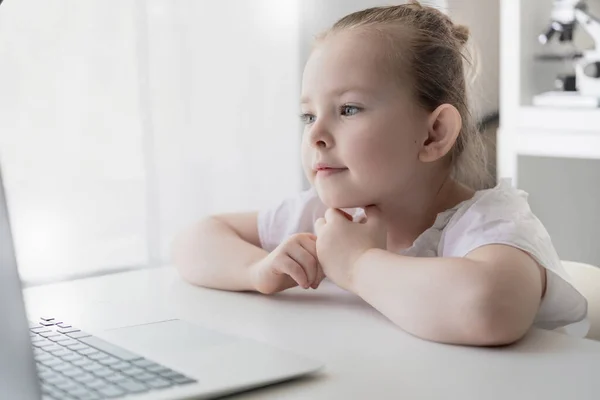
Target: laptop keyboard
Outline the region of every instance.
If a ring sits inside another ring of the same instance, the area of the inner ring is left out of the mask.
[[[66,323],[53,318],[42,318],[38,323],[30,323],[30,334],[43,395],[43,400],[87,400],[112,399],[134,394],[139,394],[194,383],[195,380],[184,375],[82,331]]]

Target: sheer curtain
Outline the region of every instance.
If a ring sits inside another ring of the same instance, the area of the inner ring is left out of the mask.
[[[169,261],[169,245],[176,231],[207,214],[260,208],[302,188],[298,149],[300,128],[296,118],[300,76],[298,6],[297,0],[158,1],[122,0],[117,2],[54,0],[6,0],[0,7],[0,152],[22,279],[35,282],[87,275],[94,272],[161,264]]]

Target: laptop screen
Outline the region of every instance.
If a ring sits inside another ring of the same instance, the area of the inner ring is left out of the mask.
[[[3,398],[30,400],[42,398],[38,382],[30,339],[28,325],[18,272],[12,236],[1,169],[0,171],[0,314],[3,318],[3,327],[0,331],[0,392]]]

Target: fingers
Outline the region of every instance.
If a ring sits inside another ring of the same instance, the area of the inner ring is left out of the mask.
[[[329,208],[325,213],[324,218],[318,218],[314,225],[315,229],[315,233],[319,236],[319,233],[323,227],[327,222],[331,222],[337,220],[353,222],[353,217],[349,214],[342,210],[338,209]]]
[[[314,289],[317,289],[322,281],[326,277],[324,272],[320,264],[318,264],[317,267],[317,276],[314,283],[310,286]]]
[[[300,285],[306,288],[310,287],[314,282],[316,278],[317,274],[317,262],[316,257],[312,255],[309,251],[299,244],[299,245],[293,247],[288,250],[288,254],[290,258],[296,262],[303,270],[305,274],[306,278],[305,284]]]
[[[337,209],[329,208],[328,208],[325,213],[324,217],[326,222],[330,222],[335,220],[339,218],[341,215]]]
[[[281,279],[278,283],[277,289],[273,292],[279,292],[293,287],[297,287],[299,285],[298,284],[292,277],[285,273],[280,273]]]
[[[315,232],[318,236],[320,231],[325,224],[326,223],[324,218],[318,218],[314,225]]]
[[[303,268],[295,261],[291,258],[287,257],[280,263],[278,263],[277,272],[288,275],[300,286],[304,288],[310,287],[307,276]]]
[[[315,289],[319,286],[320,282],[324,279],[325,275],[318,261],[316,246],[316,236],[312,235],[308,235],[301,238],[299,242],[303,248],[311,254],[315,261],[315,278],[311,281],[309,276],[309,282],[311,288]]]
[[[306,234],[299,237],[298,242],[301,246],[313,256],[316,261],[318,259],[316,249],[316,243],[317,237],[314,235],[310,234]]]

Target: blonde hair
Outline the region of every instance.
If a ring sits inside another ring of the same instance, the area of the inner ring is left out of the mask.
[[[433,111],[442,104],[452,104],[458,111],[462,119],[462,128],[449,154],[453,177],[476,190],[488,186],[490,178],[487,168],[487,153],[482,137],[469,105],[468,86],[466,71],[472,68],[471,57],[466,45],[469,39],[469,29],[461,25],[455,25],[446,14],[435,8],[421,5],[418,1],[412,1],[407,4],[370,8],[347,15],[338,21],[327,31],[317,37],[318,42],[332,33],[355,28],[368,28],[382,34],[391,33],[389,37],[392,48],[391,58],[396,66],[403,62],[407,62],[408,72],[413,83],[413,91],[420,105],[429,111]],[[399,32],[405,33],[400,40],[398,36]],[[400,75],[401,71],[396,68],[395,73]],[[399,53],[404,57],[400,61]]]

